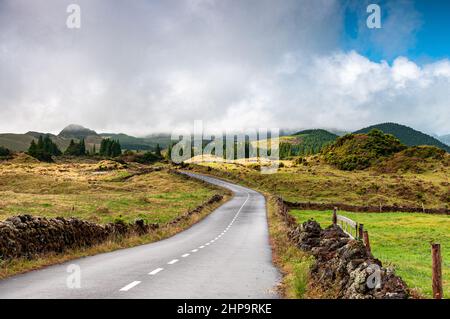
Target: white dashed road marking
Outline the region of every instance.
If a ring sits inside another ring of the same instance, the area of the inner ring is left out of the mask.
[[[149,275],[155,275],[164,269],[162,268],[158,268],[154,270],[149,273]]]
[[[131,289],[141,283],[141,281],[135,281],[131,283],[120,289],[120,291],[127,291]]]
[[[247,198],[238,211],[230,223],[221,234],[220,234],[214,239],[204,245],[200,246],[199,249],[202,249],[214,242],[223,236],[227,231],[233,224],[236,219],[244,206],[246,204],[250,197],[250,193],[247,194]],[[127,291],[140,284],[142,282],[140,281],[135,281],[131,283],[120,289],[120,291]],[[165,268],[156,268],[156,269],[150,272],[149,275],[155,275],[164,269]],[[177,263],[180,260],[176,259],[174,259],[167,263],[170,265]],[[187,253],[186,253],[181,256],[181,257],[185,258],[189,256],[191,254]],[[190,251],[194,253],[198,251],[198,249],[194,249]]]

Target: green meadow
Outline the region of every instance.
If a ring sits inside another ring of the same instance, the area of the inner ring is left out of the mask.
[[[443,274],[444,294],[445,298],[450,298],[450,215],[436,215],[413,213],[364,213],[340,212],[338,213],[360,223],[364,224],[364,228],[368,231],[373,254],[383,262],[384,266],[393,266],[398,274],[406,281],[410,288],[414,288],[427,297],[432,297],[431,266],[431,242],[441,243],[441,252],[443,260]],[[331,211],[292,210],[291,214],[296,217],[299,223],[312,219],[320,223],[323,228],[331,225]]]

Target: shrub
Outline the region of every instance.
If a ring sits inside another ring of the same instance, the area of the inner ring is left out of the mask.
[[[139,155],[135,157],[135,161],[142,164],[151,164],[156,162],[162,159],[163,158],[159,156],[154,153],[150,152],[146,152],[145,154]]]
[[[8,149],[0,146],[0,157],[7,157],[11,155],[11,151]]]

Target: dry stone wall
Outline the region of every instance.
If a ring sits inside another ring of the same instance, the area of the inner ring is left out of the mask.
[[[323,291],[331,292],[334,298],[353,299],[405,299],[409,297],[409,290],[406,284],[400,277],[396,275],[393,269],[383,267],[382,263],[368,252],[362,242],[351,238],[338,226],[333,226],[323,229],[316,221],[310,220],[298,226],[295,220],[288,212],[289,210],[281,198],[277,198],[277,202],[279,214],[289,228],[288,236],[292,243],[302,250],[311,254],[315,259],[310,271],[314,286]]]
[[[147,224],[142,220],[138,220],[133,223],[125,223],[121,221],[102,225],[75,218],[51,218],[39,217],[28,215],[21,215],[8,218],[4,221],[0,222],[0,260],[9,260],[15,258],[31,258],[48,253],[61,253],[69,249],[77,248],[88,247],[102,243],[108,240],[113,240],[132,235],[144,235],[160,227],[159,224]],[[223,196],[216,194],[196,208],[191,210],[162,226],[171,226],[189,218],[191,215],[199,213],[208,205],[222,200]]]

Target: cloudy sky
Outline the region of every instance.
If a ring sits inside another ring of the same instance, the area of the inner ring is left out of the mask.
[[[139,135],[191,126],[194,120],[204,120],[207,127],[221,128],[232,127],[276,127],[297,129],[318,127],[351,130],[386,121],[402,123],[429,133],[450,134],[450,18],[450,2],[437,0],[397,1],[377,1],[382,11],[382,29],[367,29],[366,6],[375,1],[317,0],[137,0],[130,1],[98,0],[0,0],[0,132],[25,132],[29,130],[57,132],[67,124],[77,123],[102,132],[122,132]],[[77,3],[81,9],[81,29],[67,29],[67,5]]]

